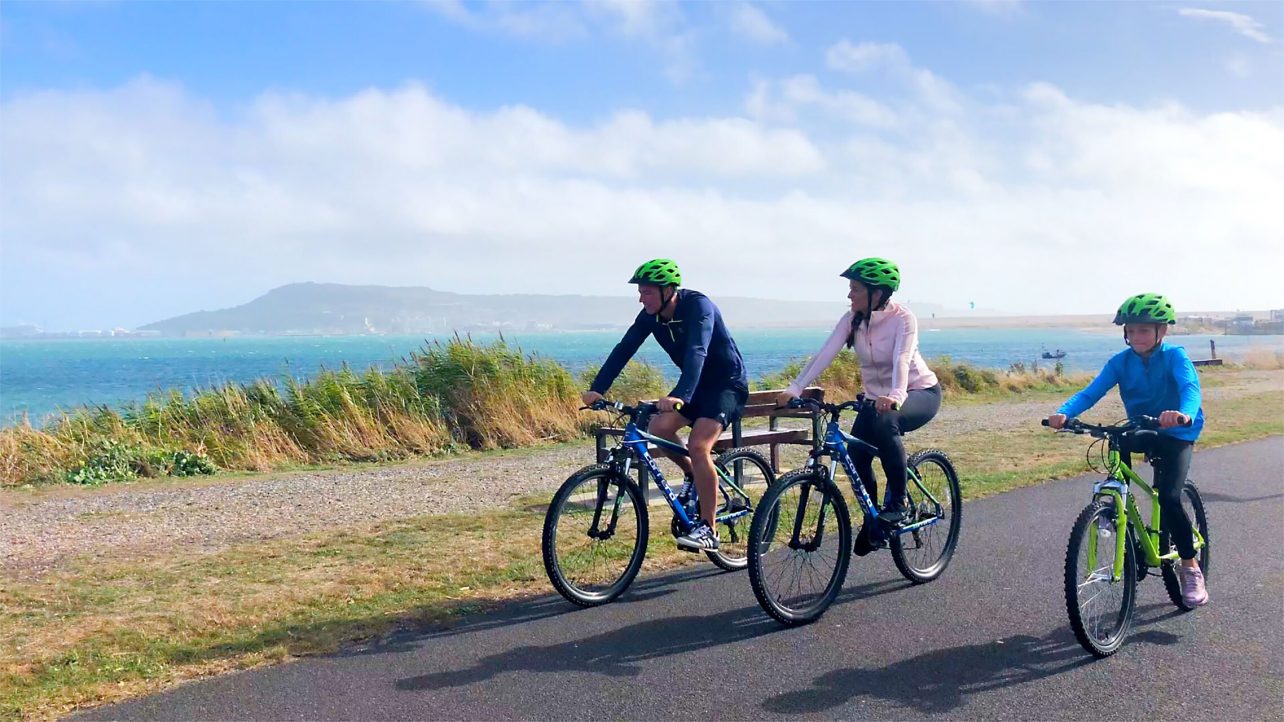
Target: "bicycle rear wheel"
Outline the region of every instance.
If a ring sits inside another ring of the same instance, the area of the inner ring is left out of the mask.
[[[1125,539],[1123,569],[1118,580],[1113,579],[1113,569],[1116,559],[1116,510],[1113,503],[1098,500],[1084,509],[1074,523],[1067,548],[1065,572],[1065,599],[1070,622],[1076,637],[1083,647],[1098,657],[1109,657],[1120,648],[1130,628],[1134,611],[1136,585],[1134,547],[1131,539]]]
[[[648,541],[648,514],[641,490],[633,480],[615,474],[608,465],[599,464],[584,468],[572,475],[556,493],[547,511],[542,538],[542,556],[547,575],[557,591],[570,601],[581,606],[595,606],[612,601],[630,585],[642,565]]]
[[[750,526],[748,557],[751,586],[761,607],[778,622],[791,626],[809,623],[819,618],[838,595],[844,581],[851,555],[851,522],[846,502],[837,486],[818,469],[803,469],[783,476],[763,497]]]
[[[893,535],[890,546],[894,562],[903,576],[915,583],[926,583],[938,577],[949,564],[957,544],[961,527],[962,500],[958,476],[945,452],[932,449],[917,452],[908,459],[909,481],[907,487],[906,526],[936,518],[937,522],[911,532]]]
[[[1194,484],[1188,480],[1182,491],[1182,506],[1192,524],[1204,541],[1203,546],[1197,550],[1197,559],[1206,581],[1208,576],[1211,557],[1209,530],[1205,509],[1198,491]],[[1195,608],[1185,604],[1176,567],[1181,562],[1165,561],[1161,566],[1161,572],[1166,590],[1172,602],[1180,609],[1187,611]],[[1160,550],[1162,554],[1168,553],[1173,547],[1169,534],[1164,530],[1160,536]]]
[[[770,463],[758,452],[744,447],[725,451],[715,461],[719,492],[718,507],[715,512],[720,537],[718,550],[705,552],[709,559],[722,569],[732,571],[744,570],[748,564],[748,540],[753,511],[765,493],[776,481]]]

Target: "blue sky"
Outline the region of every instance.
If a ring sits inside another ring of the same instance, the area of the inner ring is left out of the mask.
[[[282,283],[300,280],[421,285],[463,292],[550,291],[549,278],[564,279],[568,292],[625,293],[613,280],[650,255],[673,255],[701,290],[732,295],[771,285],[783,267],[841,266],[862,255],[889,255],[907,267],[907,298],[1044,313],[1103,311],[1136,289],[1165,289],[1187,308],[1284,306],[1268,267],[1280,266],[1284,167],[1284,3],[667,3],[621,1],[554,3],[384,3],[6,2],[0,6],[0,323],[33,322],[48,328],[130,326],[197,309],[236,305]],[[1213,251],[1240,271],[1234,286],[1209,285],[1204,270]],[[844,289],[811,286],[756,295],[841,301]]]

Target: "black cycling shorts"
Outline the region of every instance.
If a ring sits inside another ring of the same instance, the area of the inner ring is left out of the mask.
[[[748,396],[748,386],[737,379],[732,381],[706,387],[698,386],[693,394],[690,402],[685,404],[679,409],[679,413],[692,423],[701,418],[709,418],[719,421],[724,429],[741,418]]]

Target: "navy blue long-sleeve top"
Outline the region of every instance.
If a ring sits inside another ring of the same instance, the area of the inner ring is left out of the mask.
[[[742,357],[717,308],[705,295],[691,289],[679,289],[674,318],[667,322],[642,310],[608,357],[590,387],[593,392],[605,393],[647,337],[652,335],[681,371],[679,380],[669,395],[689,403],[693,394],[702,381],[738,381],[747,386],[747,377]]]

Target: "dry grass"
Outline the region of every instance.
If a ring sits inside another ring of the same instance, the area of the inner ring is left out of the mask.
[[[156,691],[178,680],[330,650],[343,643],[367,638],[400,624],[442,623],[511,598],[549,593],[538,550],[545,497],[519,499],[509,510],[473,515],[433,516],[346,528],[237,547],[203,557],[176,549],[151,558],[102,562],[88,559],[37,579],[6,578],[0,588],[0,717],[49,719],[73,709]],[[939,429],[931,443],[947,449],[961,471],[965,496],[972,500],[1007,489],[1084,471],[1084,438],[1053,434],[1025,422],[1003,432],[1000,445],[993,431]],[[1209,395],[1206,405],[1209,424],[1201,447],[1283,433],[1284,390],[1273,377],[1265,386]],[[690,562],[694,558],[675,551],[668,537],[666,513],[655,507],[646,569],[652,572]],[[1030,397],[986,404],[975,412],[1000,417],[1059,397],[1051,392],[1033,392]]]

